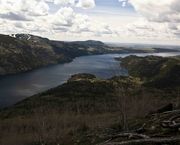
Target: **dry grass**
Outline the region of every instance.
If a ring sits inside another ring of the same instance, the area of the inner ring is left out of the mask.
[[[82,111],[76,111],[80,109],[76,109],[75,111],[65,109],[64,113],[63,111],[52,110],[47,108],[40,108],[34,111],[33,115],[16,117],[3,120],[0,121],[0,144],[3,145],[59,145],[66,145],[81,144],[81,141],[78,141],[78,137],[82,136],[85,141],[87,142],[82,145],[86,145],[93,144],[88,142],[88,137],[84,136],[86,133],[93,132],[92,136],[96,136],[96,130],[104,130],[108,128],[116,127],[120,126],[119,131],[125,130],[129,129],[128,121],[145,116],[148,112],[153,110],[158,107],[167,103],[167,99],[163,99],[160,97],[154,97],[149,94],[149,96],[143,92],[142,92],[140,96],[132,96],[118,92],[119,102],[118,100],[116,106],[111,106],[114,109],[116,107],[116,111],[112,111],[109,107],[106,103],[103,104],[104,108],[108,106],[107,109],[100,113],[96,112],[93,108],[93,112],[86,113],[82,113]],[[77,103],[76,107],[82,109],[82,104]],[[67,106],[64,108],[68,108]]]
[[[1,131],[0,140],[0,144],[3,145],[23,145],[36,144],[36,143],[41,145],[44,144],[59,144],[72,145],[77,140],[74,140],[78,133],[79,134],[84,133],[87,131],[106,128],[110,128],[113,124],[117,123],[117,117],[118,113],[91,114],[77,114],[73,112],[69,112],[59,113],[55,111],[53,112],[48,112],[46,109],[46,112],[39,112],[33,113],[35,114],[30,117],[18,117],[10,119],[7,119],[0,122],[0,133]]]

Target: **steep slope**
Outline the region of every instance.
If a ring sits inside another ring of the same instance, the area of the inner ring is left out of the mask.
[[[15,38],[8,36],[4,35],[0,35],[0,75],[10,74],[15,73],[22,72],[34,69],[35,68],[49,64],[57,63],[58,61],[62,61],[62,62],[66,61],[67,58],[65,56],[58,54],[56,54],[53,50],[52,46],[48,44],[45,40],[38,41],[32,40],[32,41],[21,39]]]
[[[100,51],[101,45],[103,48],[103,50],[106,46],[102,43],[97,45],[94,45],[95,41],[91,41],[91,43],[90,44],[87,40],[87,45],[84,41],[81,45],[81,42],[74,42],[72,43],[56,41],[51,41],[45,38],[43,38],[36,36],[25,34],[15,34],[10,36],[4,35],[0,35],[0,75],[10,74],[27,71],[32,69],[51,64],[53,64],[71,61],[74,57],[82,56],[83,55],[96,54],[100,54],[104,53],[104,51]],[[91,51],[92,49],[97,50],[95,51]]]
[[[30,45],[28,45],[25,41],[21,41],[15,38],[9,37],[10,36],[1,35],[0,38],[0,73],[1,75],[5,74],[9,74],[18,72],[30,70],[30,69],[35,68],[44,64],[45,64],[45,60],[42,60],[37,57],[39,57]],[[44,50],[44,52],[48,53],[48,51]]]

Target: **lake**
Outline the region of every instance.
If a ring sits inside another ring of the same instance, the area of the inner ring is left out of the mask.
[[[37,93],[41,92],[46,90],[57,86],[67,81],[67,80],[71,75],[79,73],[89,73],[94,74],[98,77],[103,78],[109,78],[115,75],[126,75],[129,73],[124,68],[120,67],[120,66],[119,62],[115,61],[114,57],[124,57],[132,54],[106,54],[107,55],[98,55],[86,56],[75,58],[72,62],[63,64],[59,64],[46,67],[34,70],[29,72],[13,75],[8,76],[0,77],[0,108],[9,106],[19,101]],[[180,55],[180,53],[154,53],[153,55],[156,55],[165,57],[170,56]],[[134,55],[142,56],[151,55],[146,53],[147,54],[133,54]]]

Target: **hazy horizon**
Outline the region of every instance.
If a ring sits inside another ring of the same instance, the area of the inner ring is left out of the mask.
[[[4,34],[2,35],[7,35],[12,37],[16,37],[12,35],[14,35],[18,34],[23,35],[31,35],[39,37],[46,38],[53,41],[57,41],[70,42],[85,41],[99,41],[108,45],[113,46],[113,45],[118,47],[119,45],[119,47],[124,46],[130,47],[135,45],[144,46],[160,46],[169,48],[170,46],[180,48],[180,44],[172,44],[160,43],[156,42],[158,43],[153,42],[155,43],[147,42],[148,43],[144,42],[127,42],[111,41],[106,41],[94,39],[90,39],[78,40],[63,40],[55,39],[51,38],[53,39],[43,36],[34,34],[26,33],[18,33],[14,34]]]

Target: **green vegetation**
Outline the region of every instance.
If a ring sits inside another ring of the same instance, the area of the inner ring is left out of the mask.
[[[154,56],[141,57],[133,56],[129,56],[121,60],[121,65],[128,69],[130,75],[133,76],[141,78],[145,83],[145,85],[149,85],[153,87],[168,88],[174,88],[179,87],[180,83],[180,58],[179,56],[175,57],[170,57],[166,58]]]
[[[0,144],[5,145],[95,145],[101,143],[101,145],[117,145],[115,144],[130,145],[135,144],[142,145],[147,144],[152,145],[156,144],[163,145],[163,143],[168,144],[179,145],[179,128],[180,110],[179,81],[175,84],[158,86],[161,84],[153,86],[152,82],[156,82],[161,78],[165,83],[169,83],[168,77],[171,76],[171,81],[174,82],[179,79],[179,57],[166,58],[149,56],[144,58],[131,56],[121,60],[123,65],[128,69],[131,76],[126,77],[122,76],[115,76],[109,79],[100,79],[93,75],[89,74],[81,74],[73,75],[67,82],[62,85],[44,92],[28,98],[8,108],[6,108],[0,111]],[[172,110],[176,108],[176,112]]]
[[[116,48],[110,47],[103,43],[99,41],[88,40],[88,41],[67,42],[57,41],[52,41],[46,38],[44,38],[27,34],[17,34],[12,36],[4,35],[0,35],[0,75],[4,75],[18,73],[27,71],[52,64],[62,63],[71,61],[76,57],[87,55],[97,54],[118,53],[131,53],[135,52],[136,53],[151,52],[152,50],[147,51],[135,49],[125,48]],[[172,51],[174,50],[162,49],[154,49],[153,53],[154,52],[165,52]]]
[[[13,37],[5,35],[0,35],[0,75],[4,75],[11,74],[28,71],[36,68],[46,66],[50,64],[54,64],[67,62],[71,61],[76,57],[84,55],[97,54],[101,54],[106,52],[106,50],[107,46],[104,44],[100,42],[93,41],[77,42],[70,42],[52,41],[45,38],[43,38],[36,36],[25,34],[18,34]]]

